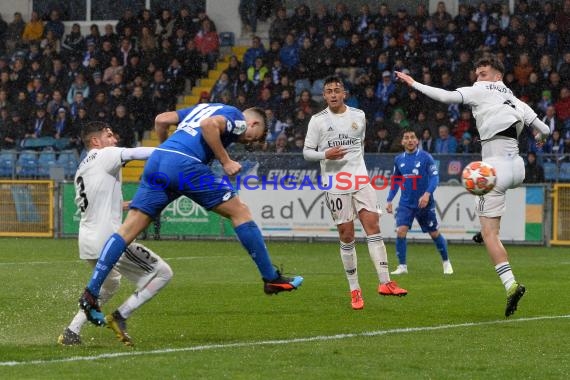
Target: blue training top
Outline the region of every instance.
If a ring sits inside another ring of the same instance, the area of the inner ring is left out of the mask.
[[[209,117],[220,115],[226,118],[226,127],[224,132],[220,136],[222,144],[225,147],[238,140],[239,136],[245,132],[247,126],[243,113],[238,109],[234,107],[218,103],[201,103],[201,104],[176,111],[180,120],[176,131],[165,141],[157,148],[167,150],[180,152],[195,158],[201,162],[206,164],[215,157],[213,152],[204,139],[202,133],[200,122]]]
[[[403,182],[400,200],[399,204],[405,206],[413,208],[418,207],[419,198],[427,191],[431,194],[427,207],[433,206],[434,199],[433,194],[439,182],[439,176],[437,167],[432,156],[423,150],[417,150],[412,153],[402,153],[396,157],[392,175],[406,177],[405,182]],[[400,186],[396,185],[392,185],[387,199],[390,203],[397,193]],[[409,176],[418,176],[415,180],[415,190],[413,179]]]

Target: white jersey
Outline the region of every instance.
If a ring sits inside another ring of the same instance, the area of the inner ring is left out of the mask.
[[[346,147],[347,153],[342,160],[332,160],[324,159],[320,161],[322,182],[326,188],[331,184],[329,180],[332,176],[332,187],[328,192],[340,194],[358,191],[355,176],[368,176],[363,156],[363,147],[366,125],[365,113],[361,110],[347,106],[347,110],[341,114],[335,114],[328,108],[312,116],[309,123],[304,145],[308,148],[323,152],[328,149],[338,146]],[[343,172],[350,174],[352,177],[345,176],[337,188],[336,174]],[[358,187],[362,189],[362,184]],[[350,179],[350,187],[348,184]]]
[[[472,87],[464,87],[456,89],[463,96],[463,103],[471,106],[473,115],[476,121],[476,125],[482,141],[489,140],[499,132],[503,131],[514,125],[519,136],[525,124],[530,125],[538,115],[525,103],[516,98],[510,89],[504,85],[503,81],[492,82],[484,81],[474,82]]]
[[[79,250],[81,259],[97,259],[108,237],[117,231],[121,224],[122,218],[122,205],[123,199],[122,195],[121,176],[122,161],[121,154],[125,148],[111,147],[90,150],[85,158],[80,164],[76,173],[74,182],[76,191],[75,203],[81,212],[81,217],[79,229]]]

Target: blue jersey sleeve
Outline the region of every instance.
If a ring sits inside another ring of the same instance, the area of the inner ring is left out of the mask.
[[[427,173],[429,179],[428,184],[426,191],[433,195],[433,194],[439,183],[439,174],[437,166],[432,156],[426,153]]]
[[[392,202],[398,191],[399,187],[400,186],[390,186],[390,190],[387,198],[387,202]],[[394,165],[392,175],[392,177],[398,176],[402,176],[398,166],[398,162],[401,155],[399,155],[395,157],[394,161]],[[392,180],[389,182],[392,183]]]

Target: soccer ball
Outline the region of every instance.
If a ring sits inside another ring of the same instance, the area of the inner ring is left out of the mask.
[[[473,194],[478,196],[486,194],[493,189],[496,183],[496,169],[491,165],[482,161],[475,161],[468,164],[464,169],[462,173],[462,183],[466,190]]]

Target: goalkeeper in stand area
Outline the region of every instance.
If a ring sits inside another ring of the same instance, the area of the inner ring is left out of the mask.
[[[395,157],[392,176],[398,176],[395,178],[406,178],[405,182],[400,186],[392,186],[387,197],[386,211],[390,214],[394,212],[392,202],[400,187],[401,191],[400,199],[396,212],[396,225],[397,229],[396,248],[396,253],[399,263],[398,267],[390,274],[397,275],[408,273],[407,262],[407,234],[415,218],[418,222],[422,231],[429,234],[441,256],[444,275],[450,275],[454,273],[448,255],[446,238],[438,231],[439,224],[437,219],[433,194],[439,182],[439,176],[437,168],[432,156],[425,151],[418,149],[419,140],[414,130],[407,129],[402,132],[401,144],[404,148],[404,152]]]
[[[512,92],[502,81],[505,71],[503,64],[492,54],[478,60],[474,66],[477,80],[471,87],[461,87],[451,92],[419,83],[410,76],[401,72],[396,72],[397,78],[429,97],[435,100],[448,104],[456,103],[470,105],[481,140],[482,148],[482,160],[495,167],[497,174],[497,183],[489,193],[475,198],[476,213],[479,217],[481,232],[487,251],[498,275],[504,286],[507,294],[505,316],[510,317],[517,309],[518,304],[525,292],[525,287],[516,280],[510,265],[507,252],[500,239],[499,235],[501,218],[506,209],[506,190],[521,186],[525,176],[524,160],[519,156],[518,138],[525,125],[532,127],[537,141],[543,141],[544,136],[550,132],[548,126],[538,119],[536,114],[527,104],[516,98]]]

